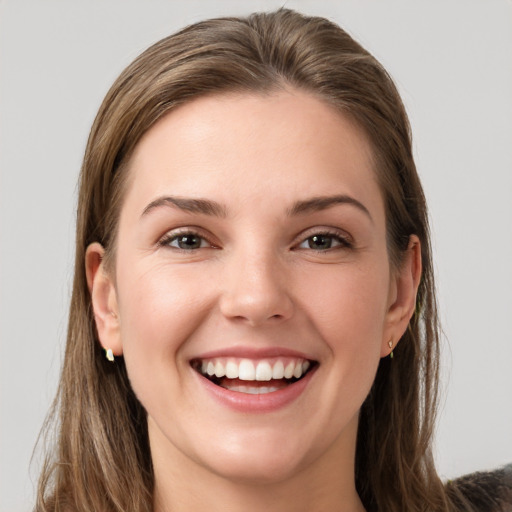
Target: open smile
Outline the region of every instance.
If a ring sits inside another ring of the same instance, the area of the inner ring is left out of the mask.
[[[306,359],[294,357],[275,357],[256,360],[245,358],[220,357],[203,359],[195,359],[191,361],[191,365],[196,371],[215,385],[233,392],[257,395],[273,393],[282,390],[299,381],[317,366],[317,362]]]

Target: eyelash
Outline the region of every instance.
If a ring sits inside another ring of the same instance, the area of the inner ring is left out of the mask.
[[[218,248],[209,238],[194,230],[188,229],[182,230],[184,231],[167,233],[157,244],[161,247],[169,247],[180,252],[189,253],[198,249],[211,248]],[[325,230],[321,231],[316,231],[306,238],[302,238],[299,244],[294,245],[293,249],[297,248],[301,249],[301,246],[316,237],[324,237],[330,239],[338,244],[333,247],[328,247],[324,250],[315,249],[311,247],[302,247],[302,249],[310,250],[316,252],[327,252],[338,248],[343,249],[353,249],[354,245],[349,236],[343,235],[336,231]],[[200,245],[197,247],[187,248],[172,246],[171,243],[185,237],[190,237],[199,239]],[[202,246],[205,241],[207,246]]]
[[[316,252],[327,252],[332,250],[341,249],[353,249],[354,245],[351,239],[348,235],[342,235],[337,231],[325,230],[312,232],[310,236],[302,239],[298,246],[299,247],[304,244],[316,237],[323,237],[331,239],[331,241],[334,241],[338,244],[333,247],[329,247],[324,250],[320,250],[309,247],[305,247],[302,249],[310,250]]]
[[[194,230],[190,229],[185,229],[178,232],[175,231],[167,234],[157,243],[161,247],[169,247],[175,250],[182,252],[189,253],[194,251],[194,250],[206,248],[215,248],[216,246],[209,238],[198,232]],[[185,248],[172,246],[171,243],[181,238],[184,238],[188,236],[199,239],[201,243],[200,247],[192,248]],[[203,241],[209,245],[205,246],[202,246]]]

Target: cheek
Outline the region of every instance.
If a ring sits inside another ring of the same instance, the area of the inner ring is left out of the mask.
[[[328,272],[323,276],[318,275],[313,287],[310,281],[304,280],[302,297],[308,297],[303,306],[310,311],[309,317],[315,322],[317,330],[322,333],[325,340],[333,352],[337,350],[344,350],[352,352],[364,352],[368,349],[372,349],[376,345],[380,346],[388,300],[389,276],[383,265],[376,264],[371,266],[344,268]]]
[[[147,381],[158,379],[176,379],[184,369],[179,367],[179,359],[176,355],[186,340],[193,336],[195,331],[208,314],[210,301],[207,290],[201,289],[196,276],[183,267],[179,272],[171,272],[163,265],[131,267],[119,265],[118,282],[122,283],[118,290],[121,325],[121,336],[125,361],[134,388]],[[176,365],[171,370],[168,365]]]
[[[342,269],[327,276],[310,289],[308,305],[310,313],[308,317],[315,322],[315,328],[320,334],[330,353],[330,359],[334,371],[331,375],[333,382],[337,379],[339,392],[346,396],[353,397],[355,405],[363,400],[371,387],[380,360],[381,346],[384,334],[385,318],[388,304],[389,276],[384,265],[376,264],[371,267]]]
[[[162,425],[172,425],[179,431],[181,424],[186,424],[187,402],[190,398],[185,376],[190,370],[187,359],[180,356],[187,340],[194,337],[197,330],[209,313],[212,302],[207,289],[202,289],[196,272],[192,272],[184,266],[171,272],[170,267],[162,264],[152,264],[137,265],[118,264],[119,302],[119,311],[121,322],[121,338],[123,346],[123,355],[131,385],[136,395],[150,417],[157,418]],[[182,411],[182,422],[177,422],[174,415],[176,410]]]

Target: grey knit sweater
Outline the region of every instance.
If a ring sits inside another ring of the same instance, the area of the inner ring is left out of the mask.
[[[453,500],[460,508],[461,512],[468,510],[477,510],[480,512],[512,512],[512,463],[496,471],[483,472],[477,472],[461,477],[446,484],[447,490]]]

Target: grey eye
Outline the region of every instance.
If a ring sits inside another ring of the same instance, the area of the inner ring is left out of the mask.
[[[331,248],[333,243],[333,237],[328,235],[315,235],[308,238],[307,243],[308,241],[308,248],[318,250],[323,250]]]
[[[169,246],[178,248],[184,250],[192,250],[207,246],[207,242],[201,237],[195,234],[191,233],[181,234],[174,237],[168,242]]]
[[[312,250],[319,251],[326,251],[333,248],[340,247],[349,247],[350,245],[348,241],[338,235],[326,233],[317,233],[305,239],[299,246],[299,248]]]

